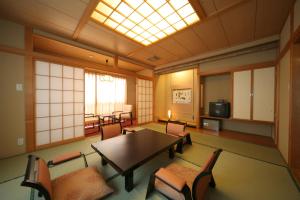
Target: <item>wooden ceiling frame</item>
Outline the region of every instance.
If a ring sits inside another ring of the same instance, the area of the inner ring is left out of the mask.
[[[77,40],[79,36],[80,33],[85,25],[86,25],[90,18],[90,16],[93,11],[96,7],[99,1],[100,0],[90,0],[90,1],[85,10],[73,34],[72,38],[75,40]]]
[[[199,1],[200,0],[189,0],[189,1],[191,5],[194,9],[200,18],[200,20],[204,20],[207,16],[202,6]]]
[[[199,21],[201,21],[200,17],[194,8],[189,2],[183,6],[181,8],[177,9],[167,1],[161,5],[162,8],[165,4],[169,4],[172,9],[177,13],[180,18],[178,22],[182,21],[185,25],[185,27],[178,29],[174,26],[177,22],[173,24],[170,23],[165,19],[170,16],[164,16],[156,11],[160,8],[155,8],[151,5],[145,1],[142,4],[135,8],[130,5],[127,5],[133,10],[133,14],[135,12],[139,13],[140,12],[136,10],[143,4],[146,3],[149,7],[153,9],[153,13],[157,13],[161,18],[165,20],[169,23],[169,27],[173,28],[176,31],[171,33],[170,34],[165,32],[166,28],[162,29],[156,33],[154,34],[150,32],[150,36],[146,37],[142,35],[144,33],[138,33],[134,30],[132,29],[136,26],[131,27],[133,28],[124,27],[129,30],[123,33],[117,31],[118,26],[123,24],[116,20],[112,18],[111,19],[112,14],[116,11],[118,6],[114,7],[114,8],[106,2],[105,1],[101,1],[102,4],[105,5],[111,9],[112,9],[112,12],[108,15],[106,15],[100,11],[96,9],[93,11],[101,15],[106,18],[104,23],[97,20],[92,17],[90,17],[91,21],[92,21],[106,28],[111,31],[111,30],[120,35],[144,47],[150,46],[159,42],[160,41],[173,35],[180,31],[181,31],[195,24],[199,23]],[[193,13],[185,17],[182,17],[177,11],[184,7],[189,4],[190,4],[194,10]],[[197,15],[198,19],[190,24],[184,20],[187,18],[187,17],[193,15],[193,14]],[[136,37],[132,37],[126,34],[130,32],[137,36],[141,36],[145,39],[141,41],[135,40]],[[117,26],[113,28],[106,24],[107,19],[108,20],[113,21],[113,22],[118,24]],[[140,23],[135,22],[128,18],[128,16],[118,12],[121,16],[122,16],[127,20],[131,21],[134,25],[139,25]],[[153,26],[151,27],[145,28],[144,31],[147,31],[156,25],[157,25],[158,22],[154,23],[150,21],[151,22]],[[160,32],[165,34],[165,36],[160,38],[160,37],[155,36]],[[149,38],[153,37],[153,36],[158,40],[152,41]],[[120,5],[122,2],[126,4],[125,0],[120,0]],[[148,44],[143,44],[144,40],[149,42]],[[146,19],[151,15],[151,13],[148,17],[142,16]],[[198,5],[198,10],[200,9]]]
[[[199,16],[204,15],[204,18],[200,18],[200,21],[193,24],[179,31],[179,32],[183,31],[188,28],[195,26],[202,23],[202,22],[210,19],[216,17],[218,17],[219,22],[220,20],[221,27],[224,33],[228,45],[230,45],[230,43],[227,35],[226,34],[224,26],[219,17],[220,14],[227,12],[236,7],[243,4],[251,0],[241,0],[237,2],[231,4],[215,12],[210,15],[206,15],[201,5],[198,1],[199,0],[189,0],[190,3]],[[167,39],[170,38],[174,39],[177,43],[179,45],[183,48],[192,56],[193,54],[185,47],[174,38],[174,34],[171,35],[166,37],[158,41],[162,41]],[[137,49],[127,54],[127,56],[131,57],[135,55],[137,53],[136,52],[140,51],[145,48],[151,47],[153,44],[146,47],[137,48]],[[205,45],[208,50],[209,50],[208,46],[200,36],[195,32],[195,33],[199,38]],[[198,8],[200,8],[196,10],[194,6],[198,4],[199,5]],[[203,13],[204,14],[200,14],[198,13],[199,9],[201,13],[202,11]],[[159,42],[157,42],[157,45],[162,48],[165,49],[159,45]],[[167,52],[173,55],[173,53],[170,53],[168,50]],[[216,8],[214,1],[213,1],[215,8]]]
[[[213,2],[215,7],[217,11],[212,13],[213,14],[208,15],[207,18],[208,19],[212,17],[218,16],[219,15],[225,12],[227,12],[240,5],[247,3],[248,1],[252,1],[250,0],[240,0],[240,1],[233,3],[221,9],[217,10],[216,6],[215,5],[214,0]]]

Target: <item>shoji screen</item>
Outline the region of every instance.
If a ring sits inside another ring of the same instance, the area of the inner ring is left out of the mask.
[[[140,79],[137,79],[137,109],[138,123],[145,123],[153,121],[153,85],[152,81]]]
[[[36,61],[35,66],[36,89],[35,100],[35,117],[36,121],[35,125],[36,133],[36,146],[44,145],[62,141],[82,136],[84,135],[84,69],[78,68],[40,61]]]

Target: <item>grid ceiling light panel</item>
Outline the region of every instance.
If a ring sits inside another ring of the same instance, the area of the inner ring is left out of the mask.
[[[100,0],[92,14],[91,13],[91,18],[101,24],[143,45],[147,46],[162,39],[199,21],[200,19],[191,5],[188,0]]]

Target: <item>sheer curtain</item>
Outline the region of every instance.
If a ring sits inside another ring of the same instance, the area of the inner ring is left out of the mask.
[[[108,75],[92,74],[86,73],[86,82],[85,86],[86,90],[86,108],[85,113],[104,114],[110,114],[114,111],[118,111],[123,110],[123,107],[126,102],[127,94],[126,89],[127,91],[126,79],[122,78],[114,77]]]
[[[97,113],[100,114],[110,114],[114,111],[121,111],[123,110],[123,106],[126,102],[126,79],[104,75],[97,75]]]
[[[96,102],[96,75],[91,73],[85,73],[85,114],[96,114],[95,110],[96,108],[95,104]]]

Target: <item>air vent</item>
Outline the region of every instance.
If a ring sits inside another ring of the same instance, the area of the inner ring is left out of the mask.
[[[160,57],[156,56],[153,56],[146,59],[149,61],[154,62],[160,60]]]

